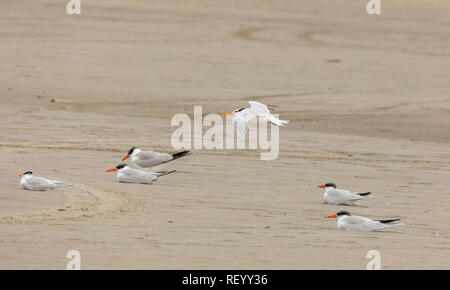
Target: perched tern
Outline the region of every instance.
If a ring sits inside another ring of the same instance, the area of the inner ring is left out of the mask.
[[[288,120],[281,120],[271,114],[269,108],[265,105],[261,103],[254,101],[249,101],[250,108],[245,108],[237,109],[232,112],[221,114],[225,116],[228,115],[233,115],[233,122],[240,137],[244,138],[248,130],[248,122],[252,119],[257,116],[262,117],[266,117],[273,124],[279,126],[283,126],[289,122]]]
[[[22,177],[20,183],[21,187],[26,190],[38,191],[42,191],[51,190],[55,188],[60,187],[73,186],[72,184],[68,184],[55,180],[50,180],[40,177],[33,176],[33,174],[31,171],[27,171],[18,175]]]
[[[144,169],[153,167],[179,158],[187,155],[191,152],[187,150],[173,154],[163,153],[152,151],[144,151],[137,147],[133,147],[129,150],[127,155],[123,157],[122,162],[131,157],[132,162],[138,167]]]
[[[117,179],[119,182],[130,183],[145,184],[149,184],[160,177],[169,174],[176,171],[172,170],[163,172],[150,172],[137,169],[131,168],[126,164],[119,164],[114,168],[108,169],[107,172],[112,172],[117,171]]]
[[[349,212],[345,211],[341,211],[335,214],[328,216],[328,218],[337,218],[337,228],[340,230],[346,230],[364,232],[369,232],[373,231],[382,230],[390,227],[402,225],[401,223],[396,223],[398,224],[392,223],[401,219],[379,220],[372,220],[368,218],[359,216],[352,216]]]
[[[324,203],[329,204],[333,204],[340,205],[350,203],[358,200],[367,198],[371,192],[361,193],[352,192],[347,190],[338,189],[334,183],[326,183],[317,187],[321,188],[325,188],[324,197]]]

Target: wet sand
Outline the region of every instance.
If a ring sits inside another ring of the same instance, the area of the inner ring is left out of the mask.
[[[70,16],[65,13],[65,4],[55,0],[0,2],[0,21],[0,159],[0,269],[66,269],[66,252],[73,249],[80,251],[82,269],[366,269],[366,253],[373,248],[381,252],[382,269],[449,269],[450,239],[449,223],[450,219],[450,21],[448,1],[382,1],[382,15],[369,16],[362,1],[132,1],[98,1],[82,4],[82,16]],[[115,175],[104,171],[116,165],[132,145],[172,153],[170,138],[175,128],[170,126],[172,116],[179,113],[193,114],[194,105],[203,105],[203,114],[226,112],[245,106],[250,99],[273,106],[281,118],[292,121],[280,130],[280,157],[272,161],[259,161],[259,152],[251,150],[194,150],[193,154],[162,166],[178,171],[151,185],[123,184],[116,182]],[[405,225],[381,232],[365,233],[337,231],[335,220],[323,218],[342,209],[371,218],[401,218]],[[372,191],[373,197],[351,206],[322,205],[322,190],[315,187],[326,182],[357,191]],[[18,172],[33,170],[36,175],[74,183],[74,187],[45,192],[20,190]]]

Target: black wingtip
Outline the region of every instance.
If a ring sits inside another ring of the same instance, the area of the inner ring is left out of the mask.
[[[393,219],[389,220],[377,220],[381,223],[385,223],[384,224],[390,223],[401,220],[402,219]]]
[[[358,195],[362,196],[366,196],[372,193],[370,192],[366,192],[368,193],[358,193]]]
[[[172,155],[173,157],[173,159],[177,159],[184,156],[188,155],[190,152],[190,150],[186,150],[179,152]]]
[[[168,170],[170,171],[158,172],[156,172],[160,175],[158,176],[162,176],[167,175],[171,173],[176,172],[176,170]]]

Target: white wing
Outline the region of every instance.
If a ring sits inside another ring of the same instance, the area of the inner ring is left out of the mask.
[[[353,201],[365,198],[347,190],[337,189],[332,188],[327,190],[325,196],[325,203],[334,204],[344,204]]]
[[[120,171],[117,175],[117,177],[118,181],[122,182],[133,183],[143,183],[145,180],[145,172],[143,171],[131,168],[127,168]]]
[[[270,112],[267,106],[261,103],[254,101],[249,101],[250,106],[251,106],[249,110],[256,115],[263,115],[265,116],[270,115]]]
[[[368,232],[376,230],[384,229],[386,226],[383,224],[377,221],[371,220],[371,219],[359,216],[348,216],[340,222],[341,229],[348,230],[364,232]]]
[[[267,106],[261,103],[254,101],[250,101],[248,102],[251,106],[249,110],[253,113],[258,116],[264,116],[268,118],[270,122],[278,126],[283,126],[289,122],[288,120],[280,120],[271,114],[270,111]]]
[[[255,117],[255,114],[248,109],[245,109],[241,111],[233,114],[233,121],[237,132],[239,137],[244,138],[248,130],[248,121]]]
[[[28,178],[27,178],[23,184],[22,185],[24,189],[32,190],[41,191],[52,189],[56,187],[53,182],[44,178],[32,176]]]
[[[136,183],[150,183],[154,180],[158,179],[158,176],[153,172],[148,172],[137,169],[131,168],[121,170],[117,175],[117,179],[121,182]]]
[[[142,151],[137,154],[135,158],[132,158],[132,161],[138,166],[142,168],[146,168],[153,167],[160,164],[167,162],[173,159],[173,156],[167,153],[162,153],[154,151]]]

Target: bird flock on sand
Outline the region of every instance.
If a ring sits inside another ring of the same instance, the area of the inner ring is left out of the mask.
[[[123,158],[122,161],[130,159],[137,168],[131,168],[126,163],[122,163],[112,168],[107,170],[107,172],[117,172],[117,181],[126,183],[149,184],[163,176],[175,172],[175,170],[156,172],[150,170],[154,167],[172,161],[190,154],[190,151],[186,150],[174,154],[162,153],[154,151],[146,151],[133,146]],[[337,218],[337,228],[340,230],[346,230],[364,232],[368,232],[380,230],[395,226],[402,225],[401,223],[394,223],[401,219],[374,220],[360,216],[352,215],[347,211],[339,211],[338,213],[328,216],[328,218]],[[254,101],[249,101],[250,108],[242,108],[221,115],[233,115],[233,122],[239,137],[244,137],[248,131],[248,122],[255,117],[265,117],[273,124],[279,126],[283,126],[290,121],[284,120],[280,120],[269,112],[272,111],[264,104]],[[338,189],[334,183],[326,183],[317,187],[325,189],[323,199],[325,204],[340,205],[349,205],[357,201],[365,199],[369,197],[371,192],[360,193],[342,189]],[[66,187],[74,185],[55,180],[51,180],[40,177],[34,176],[32,171],[26,171],[18,175],[21,176],[20,184],[22,188],[26,190],[41,191],[52,190],[59,187]]]

